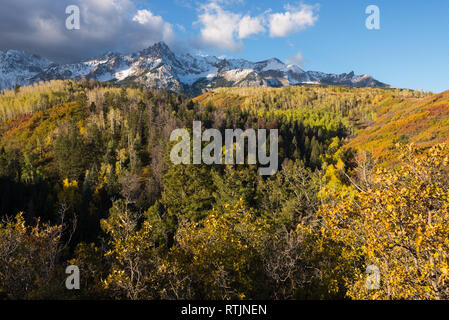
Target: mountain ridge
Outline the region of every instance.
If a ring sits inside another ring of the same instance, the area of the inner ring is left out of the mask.
[[[17,84],[26,85],[41,81],[89,78],[103,82],[108,81],[119,84],[131,82],[145,87],[197,94],[209,91],[218,87],[281,87],[304,84],[313,84],[360,87],[390,87],[368,75],[355,75],[354,72],[339,74],[331,74],[315,71],[305,71],[295,64],[286,64],[277,58],[273,58],[257,62],[253,62],[242,59],[230,59],[188,54],[176,54],[162,41],[136,53],[124,54],[109,52],[91,59],[85,60],[77,63],[57,64],[36,55],[29,54],[23,51],[11,50],[0,52],[0,89],[8,89],[13,87]]]

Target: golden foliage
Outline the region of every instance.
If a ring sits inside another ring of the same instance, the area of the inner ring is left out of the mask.
[[[19,213],[14,219],[3,219],[0,223],[0,294],[3,290],[7,298],[18,299],[40,299],[50,297],[60,288],[56,279],[61,276],[60,267],[57,260],[61,251],[62,247],[60,242],[62,233],[62,226],[53,226],[42,224],[38,221],[34,227],[30,227],[26,226],[23,214]]]
[[[262,266],[255,263],[260,252],[260,246],[264,241],[264,237],[269,236],[268,225],[261,219],[255,218],[252,213],[244,209],[243,200],[232,207],[227,206],[223,214],[214,211],[200,223],[193,222],[184,224],[178,229],[175,239],[176,244],[172,251],[177,260],[187,272],[193,282],[201,283],[204,293],[208,299],[245,299],[255,289],[256,284],[252,276]]]
[[[345,254],[347,259],[355,261],[364,261],[356,269],[356,277],[346,279],[349,290],[348,295],[355,299],[449,299],[449,265],[449,190],[447,170],[449,159],[449,148],[445,145],[438,145],[421,154],[414,146],[402,147],[401,166],[393,170],[379,169],[369,190],[357,192],[355,198],[346,197],[336,206],[324,206],[319,213],[323,220],[322,233],[334,240],[342,242],[347,246]],[[366,284],[367,276],[364,269],[371,264],[380,268],[381,281],[379,290],[369,290]]]

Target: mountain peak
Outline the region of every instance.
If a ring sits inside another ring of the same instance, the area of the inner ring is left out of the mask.
[[[272,58],[271,58],[265,61],[270,62],[272,62],[282,64],[286,64],[279,59],[274,57]]]
[[[167,51],[171,51],[167,44],[163,41],[161,41],[156,43],[152,46],[149,47],[156,48]]]
[[[170,48],[169,48],[165,42],[161,41],[154,44],[143,50],[146,54],[150,54],[167,55],[172,55],[173,53]]]
[[[11,55],[28,55],[28,54],[24,52],[26,51],[12,49],[10,49],[6,51],[6,54]]]
[[[108,60],[114,57],[119,56],[120,56],[120,54],[116,52],[111,51],[107,51],[107,52],[96,57],[93,59],[102,60]]]

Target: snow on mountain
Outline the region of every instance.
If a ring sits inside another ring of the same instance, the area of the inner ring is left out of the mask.
[[[51,61],[42,58],[38,56],[29,54],[23,51],[13,50],[9,50],[5,52],[0,51],[0,89],[5,88],[12,88],[17,84],[22,85],[26,85],[30,83],[29,79],[50,67],[53,63]]]
[[[148,87],[197,94],[203,91],[225,86],[256,87],[278,87],[302,84],[329,84],[333,85],[386,87],[386,85],[367,75],[358,76],[353,73],[337,75],[311,71],[307,72],[295,65],[288,65],[275,58],[259,62],[252,62],[242,59],[229,59],[198,55],[185,54],[175,55],[164,42],[160,42],[137,53],[126,55],[110,52],[95,58],[77,63],[67,64],[55,64],[48,60],[20,51],[10,50],[5,53],[0,51],[0,88],[12,88],[16,83],[23,85],[39,81],[46,81],[54,79],[79,79],[85,77],[101,81],[110,81],[118,84],[131,82]]]

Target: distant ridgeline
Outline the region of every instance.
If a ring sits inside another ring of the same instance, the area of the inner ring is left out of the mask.
[[[41,81],[73,79],[79,80],[84,77],[98,81],[126,85],[132,84],[149,88],[168,90],[196,95],[220,87],[282,87],[302,84],[347,86],[352,87],[379,87],[383,88],[389,86],[368,75],[356,75],[352,72],[339,75],[313,71],[304,71],[298,65],[286,64],[275,58],[257,62],[252,62],[242,59],[223,59],[212,56],[204,56],[185,54],[175,54],[165,43],[161,42],[139,52],[127,55],[109,52],[98,57],[75,63],[65,64],[57,64],[50,61],[22,51],[12,50],[0,53],[0,88],[12,88],[17,84],[22,86]]]

